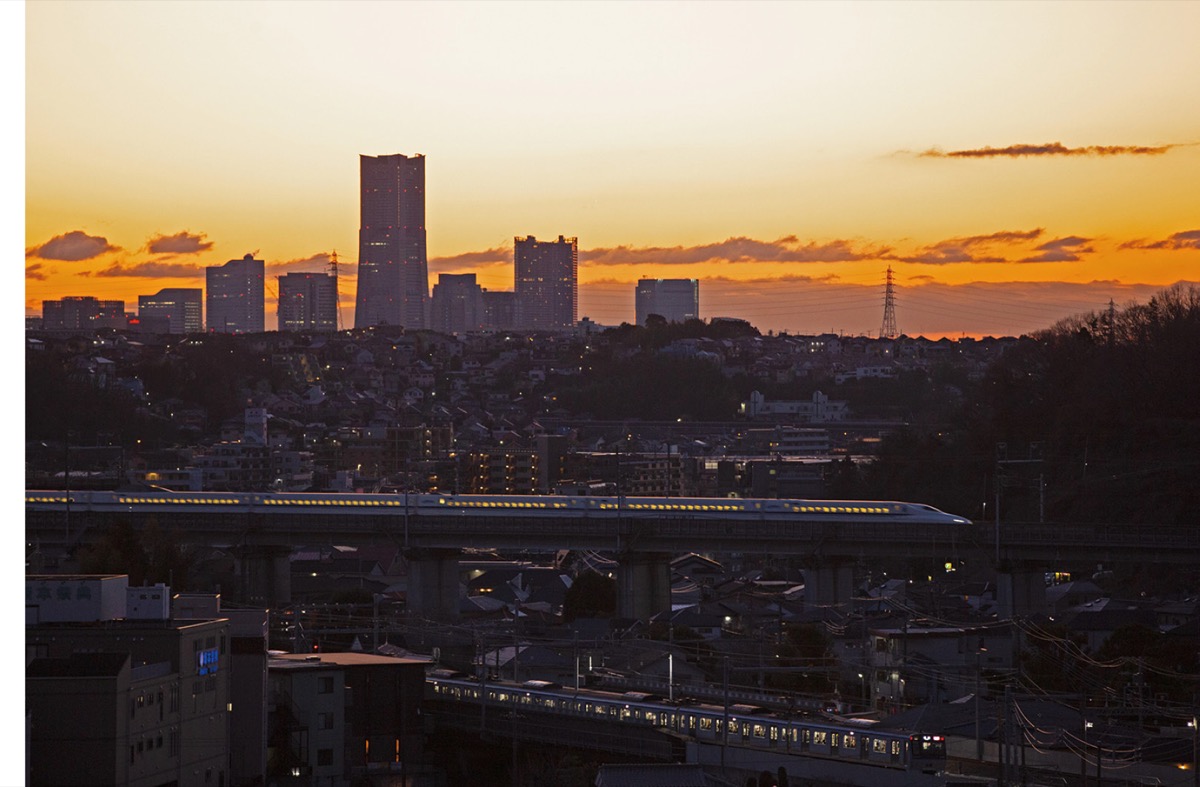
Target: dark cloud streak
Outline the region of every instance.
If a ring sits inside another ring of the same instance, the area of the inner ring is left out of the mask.
[[[1176,250],[1200,250],[1200,229],[1177,232],[1164,240],[1155,241],[1139,240],[1122,243],[1119,249],[1153,249]]]
[[[1026,231],[1001,231],[989,234],[951,238],[922,248],[913,256],[898,256],[891,258],[905,262],[936,265],[968,263],[1003,263],[1012,262],[1008,258],[994,254],[981,254],[976,250],[987,249],[996,245],[1010,246],[1028,242],[1037,239],[1044,231],[1041,227]]]
[[[1060,262],[1071,262],[1080,261],[1082,254],[1094,253],[1094,248],[1088,245],[1092,240],[1074,235],[1049,241],[1038,246],[1034,250],[1042,252],[1042,254],[1024,258],[1019,261],[1025,263]]]
[[[1105,157],[1127,155],[1162,155],[1181,144],[1170,144],[1159,146],[1104,146],[1096,145],[1070,148],[1059,142],[1040,144],[1017,144],[999,148],[988,147],[950,151],[945,151],[935,148],[927,150],[918,155],[923,158],[1012,158],[1054,156],[1070,157],[1083,156]]]
[[[149,253],[174,255],[179,254],[193,254],[211,250],[214,245],[211,241],[207,241],[205,233],[193,234],[188,231],[182,231],[173,235],[167,236],[160,234],[153,237],[147,242],[146,248]]]
[[[641,247],[622,246],[586,250],[580,253],[581,264],[596,266],[657,264],[655,265],[681,265],[720,261],[735,263],[758,262],[790,263],[823,262],[842,262],[882,258],[892,251],[889,247],[868,248],[857,249],[850,240],[836,240],[821,244],[813,242],[801,244],[795,236],[788,236],[772,241],[765,241],[744,237],[732,237],[720,242],[689,247]]]
[[[320,252],[307,257],[280,262],[270,263],[265,266],[267,275],[280,275],[293,272],[316,273],[329,273],[329,266],[332,258],[329,253]],[[339,279],[343,274],[343,269],[351,269],[356,267],[339,261]]]
[[[199,266],[181,263],[155,262],[128,263],[116,262],[101,270],[81,272],[77,275],[86,277],[109,278],[127,277],[150,278],[200,278],[204,276],[204,269]]]

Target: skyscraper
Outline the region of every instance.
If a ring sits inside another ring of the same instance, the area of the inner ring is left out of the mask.
[[[516,326],[522,330],[545,330],[554,331],[571,329],[577,320],[578,298],[577,270],[578,266],[577,237],[566,238],[560,235],[556,241],[539,241],[533,236],[514,238]]]
[[[199,288],[165,288],[153,295],[138,295],[138,317],[144,324],[161,321],[165,324],[167,332],[173,334],[200,333],[203,329],[203,291]]]
[[[485,318],[482,289],[477,283],[475,273],[467,274],[440,274],[431,297],[431,328],[442,333],[456,334],[482,330],[485,323]]]
[[[360,156],[360,236],[355,323],[356,328],[385,324],[419,329],[425,327],[429,292],[426,249],[425,206],[425,160],[423,155],[409,156],[397,154],[381,156]]]
[[[265,321],[264,294],[264,262],[253,258],[253,254],[246,254],[242,259],[229,261],[225,265],[206,267],[206,306],[208,331],[224,333],[259,333],[264,331]]]
[[[337,328],[337,280],[335,276],[323,273],[298,272],[278,276],[278,330],[285,331],[335,332]]]
[[[635,293],[635,310],[637,324],[644,326],[649,315],[656,314],[663,317],[669,322],[683,322],[687,320],[699,318],[698,279],[640,279],[637,283]]]

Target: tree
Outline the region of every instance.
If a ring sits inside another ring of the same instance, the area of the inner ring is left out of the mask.
[[[165,532],[154,522],[150,522],[140,533],[127,521],[122,520],[111,525],[96,543],[81,547],[78,554],[81,572],[97,574],[127,574],[131,587],[162,583],[167,584],[174,589],[188,589],[194,557],[180,542],[177,532]]]
[[[616,583],[614,579],[602,575],[594,571],[589,570],[577,576],[564,596],[563,611],[564,620],[571,621],[581,617],[606,618],[616,614]]]

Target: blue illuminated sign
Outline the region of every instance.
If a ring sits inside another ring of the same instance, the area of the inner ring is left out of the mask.
[[[217,673],[219,659],[219,650],[215,648],[200,650],[197,654],[198,675],[208,675]]]

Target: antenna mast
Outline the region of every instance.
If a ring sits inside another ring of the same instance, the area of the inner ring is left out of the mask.
[[[889,265],[886,272],[886,283],[883,320],[879,338],[893,339],[899,334],[896,324],[893,272]]]

